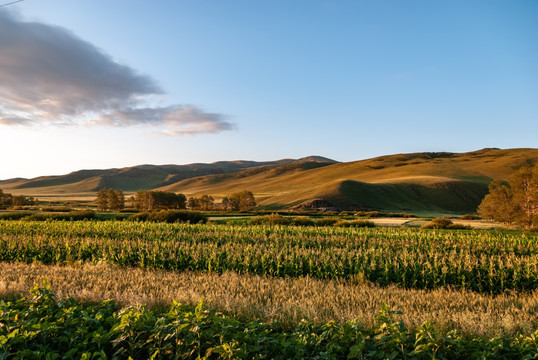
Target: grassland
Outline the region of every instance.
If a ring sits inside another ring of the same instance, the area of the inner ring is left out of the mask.
[[[85,358],[173,358],[173,353],[185,358],[367,358],[381,359],[480,358],[532,359],[538,356],[538,241],[536,234],[503,231],[465,230],[452,231],[405,228],[346,228],[324,227],[165,224],[118,221],[0,221],[0,297],[11,302],[0,302],[0,353],[10,358],[25,356],[39,358],[45,349],[50,354],[65,349],[86,353]],[[45,279],[59,298],[54,298],[48,290],[36,290],[30,298],[17,300],[32,287]],[[171,305],[175,299],[185,305]],[[202,297],[205,305],[198,305]]]

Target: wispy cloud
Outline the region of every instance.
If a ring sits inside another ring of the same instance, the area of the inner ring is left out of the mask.
[[[36,22],[25,22],[4,11],[0,11],[0,124],[11,126],[56,126],[75,125],[98,126],[150,126],[165,134],[176,135],[219,132],[232,129],[233,125],[220,114],[207,113],[191,105],[173,105],[165,107],[149,106],[155,97],[165,95],[165,91],[150,77],[139,73],[130,67],[116,62],[109,56],[89,42],[83,40],[64,28]]]
[[[87,122],[87,125],[105,125],[123,127],[136,125],[143,126],[158,126],[162,129],[162,133],[166,135],[182,135],[202,133],[216,133],[227,130],[233,129],[233,125],[225,120],[224,116],[220,114],[208,113],[204,112],[198,108],[190,105],[184,106],[174,105],[174,106],[155,108],[126,108],[119,110],[115,110],[98,118],[98,119]]]

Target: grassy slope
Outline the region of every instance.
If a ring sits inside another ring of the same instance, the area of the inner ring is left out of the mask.
[[[444,210],[458,212],[473,212],[487,191],[487,184],[494,178],[506,179],[513,171],[524,165],[532,165],[538,161],[538,149],[514,149],[506,150],[486,149],[474,152],[461,154],[435,153],[400,154],[353,162],[341,163],[314,169],[289,169],[285,171],[269,170],[256,173],[244,172],[240,173],[189,179],[161,188],[164,190],[182,192],[195,195],[205,193],[221,196],[244,189],[248,189],[254,192],[261,205],[277,207],[293,205],[316,198],[327,199],[335,205],[344,208],[348,206],[378,209],[403,210]]]
[[[82,170],[59,176],[45,176],[32,179],[13,179],[0,181],[0,188],[15,194],[43,195],[48,194],[75,194],[94,193],[102,187],[111,188],[120,188],[126,191],[137,191],[143,189],[152,189],[174,183],[185,179],[212,174],[216,174],[236,172],[255,167],[276,166],[293,162],[290,158],[278,161],[266,162],[242,161],[226,161],[207,164],[171,165],[143,165],[118,169],[96,170]]]

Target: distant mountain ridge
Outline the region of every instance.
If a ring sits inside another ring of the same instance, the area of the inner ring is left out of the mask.
[[[533,166],[538,163],[538,149],[500,149],[489,148],[466,153],[429,152],[388,155],[365,160],[341,163],[327,158],[313,156],[295,160],[289,159],[265,162],[242,161],[220,162],[208,164],[170,165],[143,165],[120,169],[96,170],[83,170],[60,176],[0,181],[0,189],[36,196],[47,194],[90,194],[100,188],[120,188],[128,192],[146,189],[179,192],[194,196],[209,194],[217,199],[231,193],[244,190],[252,190],[260,206],[270,209],[291,208],[307,208],[318,202],[339,209],[369,209],[399,211],[427,211],[474,212],[487,190],[488,183],[494,179],[505,179],[522,166]]]
[[[0,189],[19,190],[28,189],[38,193],[59,191],[62,193],[75,192],[79,193],[97,191],[101,188],[116,188],[128,191],[149,190],[175,183],[182,180],[212,174],[224,174],[238,172],[248,169],[280,166],[293,164],[312,163],[327,165],[337,163],[336,161],[318,156],[311,156],[299,159],[284,159],[273,161],[222,161],[211,163],[195,163],[183,165],[153,165],[147,164],[123,168],[80,170],[64,175],[52,176],[43,176],[30,179],[20,178],[0,180]]]

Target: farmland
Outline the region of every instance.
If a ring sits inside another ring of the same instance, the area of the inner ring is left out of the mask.
[[[59,335],[67,321],[63,317],[70,311],[89,317],[98,312],[110,320],[88,333],[100,332],[115,345],[86,343],[89,359],[116,352],[120,358],[168,357],[173,349],[186,358],[200,356],[238,358],[288,358],[296,351],[297,356],[310,357],[324,353],[328,358],[363,357],[431,358],[435,356],[479,358],[481,354],[507,358],[531,358],[538,353],[538,318],[538,238],[531,233],[473,230],[435,230],[400,228],[361,228],[143,223],[123,221],[0,221],[0,295],[11,302],[3,303],[0,312],[0,341],[7,355],[21,349],[16,333],[38,331],[31,341],[38,345],[42,330],[27,328],[38,312],[64,323],[50,325]],[[188,340],[195,330],[199,332],[194,352],[188,353],[179,342],[169,342],[170,338]],[[36,289],[33,296],[17,300],[45,279],[62,301],[58,302],[48,290]],[[12,318],[16,312],[29,320],[18,325]],[[265,344],[280,344],[278,352]],[[115,305],[100,302],[112,298]],[[185,304],[171,306],[174,300]],[[144,350],[133,350],[136,343]],[[195,308],[203,297],[205,303]],[[119,332],[121,326],[131,329]],[[51,342],[49,351],[56,351]]]
[[[40,262],[45,264],[66,263],[74,261],[104,261],[123,266],[181,271],[185,270],[222,272],[230,271],[280,277],[310,277],[320,279],[351,279],[359,277],[381,286],[395,284],[404,288],[433,289],[449,286],[459,289],[491,294],[497,294],[507,291],[529,291],[538,288],[538,242],[533,235],[496,232],[479,233],[475,231],[460,232],[381,228],[367,229],[349,229],[329,227],[313,228],[278,226],[232,226],[153,224],[138,222],[8,222],[0,222],[0,261]]]

